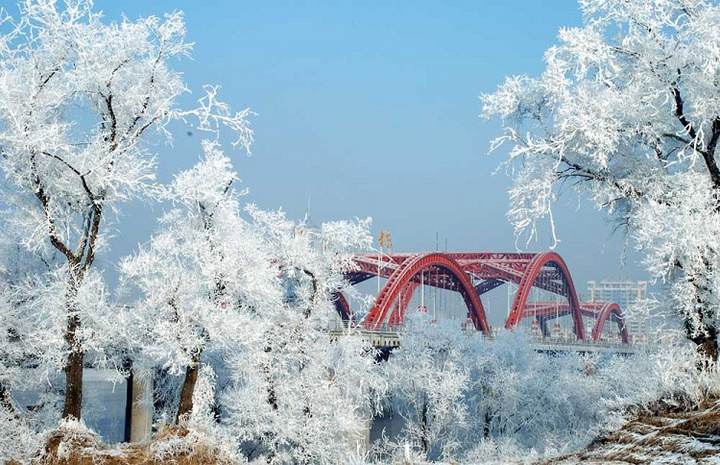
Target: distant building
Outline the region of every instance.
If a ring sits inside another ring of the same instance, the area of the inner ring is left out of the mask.
[[[634,281],[618,279],[604,279],[600,281],[588,281],[588,288],[589,302],[616,302],[624,312],[634,305],[645,299],[647,295],[647,281]],[[626,326],[630,335],[634,338],[645,336],[648,328],[645,327],[645,321],[631,314],[626,317]]]

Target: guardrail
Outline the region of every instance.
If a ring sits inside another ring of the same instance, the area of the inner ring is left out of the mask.
[[[618,338],[617,342],[613,341],[602,340],[595,342],[578,340],[573,334],[545,338],[540,335],[531,336],[539,350],[546,351],[607,352],[630,354],[638,352],[642,345],[635,343],[623,344]],[[365,338],[376,348],[390,348],[399,347],[401,342],[400,333],[404,329],[404,325],[392,325],[384,324],[377,330],[364,330],[361,325],[344,322],[335,321],[330,324],[329,331],[332,337],[339,337],[353,334]],[[494,330],[489,338],[493,340],[500,330]],[[478,332],[470,325],[462,330]]]

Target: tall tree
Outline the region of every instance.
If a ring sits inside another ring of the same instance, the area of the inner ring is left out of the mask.
[[[626,227],[646,257],[645,263],[652,276],[668,284],[668,306],[681,316],[687,337],[696,344],[700,355],[713,362],[718,356],[718,311],[720,307],[720,171],[717,156],[720,130],[720,5],[711,0],[659,0],[651,3],[638,0],[580,0],[584,27],[560,29],[560,43],[546,51],[546,71],[538,78],[519,76],[508,78],[494,94],[482,96],[484,117],[501,116],[506,134],[494,141],[494,147],[507,143],[511,145],[509,158],[514,178],[509,216],[517,228],[534,236],[536,220],[550,216],[557,195],[556,184],[566,182]]]
[[[382,392],[382,383],[374,370],[374,352],[367,342],[358,337],[332,338],[327,329],[337,317],[333,301],[334,293],[349,287],[342,274],[352,265],[351,252],[366,250],[370,243],[369,221],[324,223],[319,229],[288,220],[282,212],[264,212],[251,205],[246,207],[247,219],[242,217],[239,192],[232,187],[237,177],[229,160],[214,143],[207,142],[203,159],[194,167],[177,175],[168,192],[176,207],[161,218],[159,230],[139,253],[123,262],[124,279],[140,287],[143,295],[134,307],[142,356],[135,360],[160,367],[183,379],[172,419],[196,430],[205,428],[238,439],[238,449],[251,460],[262,458],[271,463],[340,463],[362,443],[373,409],[371,391]],[[223,382],[214,389],[199,391],[197,381],[203,371],[217,368]],[[218,425],[208,426],[206,405],[215,402]]]
[[[227,411],[226,425],[240,441],[241,448],[250,461],[261,460],[271,463],[345,463],[353,453],[362,448],[378,396],[386,389],[374,368],[374,352],[368,342],[357,336],[328,335],[328,330],[338,318],[333,301],[336,291],[352,292],[342,273],[353,266],[352,254],[367,250],[371,243],[368,220],[328,222],[318,228],[288,220],[282,212],[266,212],[249,205],[253,228],[261,239],[286,292],[282,306],[257,308],[258,318],[264,322],[260,345],[251,350],[233,353],[229,361],[232,382],[221,396]]]
[[[63,293],[62,305],[65,321],[63,331],[66,388],[63,417],[80,418],[82,402],[82,374],[88,339],[93,333],[82,327],[87,316],[78,304],[79,295],[104,240],[107,221],[123,201],[148,194],[154,179],[154,157],[145,144],[152,135],[166,137],[168,124],[174,119],[195,116],[200,117],[200,127],[207,129],[218,123],[226,123],[239,132],[241,143],[249,143],[251,135],[245,124],[245,113],[231,114],[227,107],[215,101],[213,88],[198,110],[182,111],[175,107],[176,98],[186,91],[179,72],[173,71],[168,64],[171,59],[188,55],[192,46],[185,41],[182,15],[177,12],[162,19],[154,17],[103,24],[102,15],[93,12],[91,0],[68,1],[61,5],[52,0],[27,0],[20,5],[20,19],[4,23],[5,33],[0,39],[0,165],[9,187],[3,191],[2,201],[13,207],[10,226],[24,233],[23,245],[34,252],[55,249],[59,258],[50,271],[65,284],[50,288]]]
[[[160,366],[172,375],[184,375],[174,418],[175,423],[188,419],[193,410],[193,396],[203,357],[207,350],[218,352],[243,350],[261,343],[257,335],[263,331],[263,321],[256,319],[256,309],[281,307],[283,294],[277,278],[278,272],[262,242],[240,215],[238,191],[232,188],[237,176],[229,160],[213,142],[204,142],[204,158],[191,169],[181,172],[169,187],[168,195],[177,205],[160,219],[160,227],[147,246],[122,263],[123,281],[139,287],[143,295],[135,306],[137,344],[142,358],[153,366]]]

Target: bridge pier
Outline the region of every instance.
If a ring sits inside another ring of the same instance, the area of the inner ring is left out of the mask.
[[[152,401],[153,383],[153,378],[152,373],[146,370],[133,371],[128,379],[128,391],[125,424],[126,422],[126,441],[133,443],[146,443],[150,442],[152,435],[153,400]]]

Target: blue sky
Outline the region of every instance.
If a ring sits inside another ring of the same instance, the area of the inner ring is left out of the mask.
[[[536,76],[543,70],[543,52],[555,42],[559,27],[581,25],[581,16],[575,0],[445,1],[231,1],[99,0],[95,5],[112,20],[124,13],[130,19],[177,10],[185,11],[189,40],[195,43],[193,58],[177,64],[198,96],[203,83],[222,85],[222,98],[237,109],[249,107],[258,114],[251,119],[257,137],[251,158],[236,152],[234,160],[249,194],[247,199],[266,209],[283,208],[291,218],[303,218],[309,202],[312,222],[372,216],[374,236],[389,229],[396,252],[434,250],[437,232],[441,249],[456,251],[515,250],[513,231],[506,218],[508,180],[503,172],[492,175],[502,160],[502,154],[487,155],[490,140],[500,134],[499,121],[485,122],[479,118],[479,94],[492,92],[506,75],[523,73]],[[556,211],[561,242],[557,249],[569,265],[581,293],[587,280],[621,276],[644,279],[637,255],[631,253],[626,266],[621,266],[622,234],[611,235],[613,226],[589,206],[566,194]],[[149,238],[160,208],[132,205],[125,209],[109,254],[103,260],[108,265]],[[189,167],[197,160],[197,134],[190,136],[180,131],[172,149],[162,149],[159,159],[161,180],[169,180],[178,170]],[[545,249],[551,244],[546,237],[524,248],[531,251]]]

